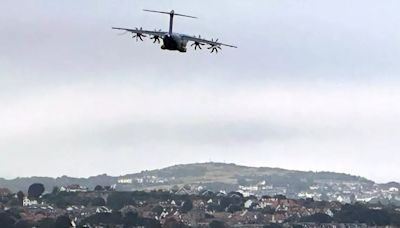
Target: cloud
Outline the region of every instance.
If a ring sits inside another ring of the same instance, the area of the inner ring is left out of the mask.
[[[358,163],[358,159],[365,159],[365,172],[369,171],[368,165],[373,161],[378,149],[381,157],[393,156],[399,124],[397,117],[400,111],[397,102],[400,96],[396,86],[385,86],[378,89],[373,86],[343,86],[321,85],[310,88],[299,85],[279,85],[273,84],[253,86],[230,86],[213,88],[206,85],[192,85],[188,83],[164,89],[157,87],[111,84],[82,84],[58,87],[51,90],[31,92],[17,101],[2,105],[0,117],[5,123],[1,132],[2,142],[1,151],[11,151],[9,158],[17,163],[21,156],[33,156],[52,157],[56,165],[52,170],[60,170],[52,174],[94,175],[102,169],[115,175],[125,172],[132,172],[130,163],[116,166],[121,158],[135,162],[140,157],[141,165],[136,165],[134,170],[146,169],[147,160],[151,160],[154,168],[174,163],[204,161],[212,159],[243,163],[250,165],[268,165],[299,169],[348,171],[363,175],[362,168],[353,169]],[[72,169],[59,167],[57,162],[67,157],[75,164],[84,165],[87,160],[93,161],[93,171],[79,172]],[[390,167],[386,165],[386,170],[380,171],[388,177],[382,179],[395,178]],[[104,168],[104,158],[111,163],[110,168]],[[250,158],[241,158],[245,152]],[[118,159],[109,158],[118,154]],[[45,175],[47,169],[40,171]],[[21,175],[27,171],[21,170]]]

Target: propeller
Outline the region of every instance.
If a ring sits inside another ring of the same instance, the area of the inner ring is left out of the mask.
[[[153,43],[157,43],[156,42],[160,43],[161,42],[160,38],[162,38],[158,35],[153,35],[150,39],[154,40]],[[161,32],[161,28],[160,30],[156,31],[158,30],[154,30],[157,32]]]
[[[195,42],[191,44],[192,48],[194,45],[194,49],[197,50],[198,47],[201,51],[202,47],[200,47],[205,45],[205,44],[198,41],[193,41]],[[199,34],[198,38],[201,39],[201,37]],[[194,36],[195,38],[197,37],[195,36]]]
[[[218,43],[218,39],[215,40],[215,42],[212,38],[211,41],[214,43],[209,45],[211,46],[206,49],[212,50],[211,51],[212,54],[215,50],[216,55],[220,49],[221,51],[222,49],[220,44],[216,44]]]
[[[194,48],[196,51],[198,47],[201,51],[202,47],[200,47],[206,45],[197,41],[196,41],[192,44],[190,45],[195,47]]]
[[[136,42],[137,41],[140,39],[142,41],[143,41],[143,37],[147,37],[145,34],[139,32],[135,33],[132,37],[132,38],[136,38]],[[142,30],[142,27],[139,29],[136,28],[136,30]]]
[[[157,43],[155,42],[160,43],[161,42],[160,37],[161,36],[155,35],[150,38],[150,39],[154,40],[153,43]]]

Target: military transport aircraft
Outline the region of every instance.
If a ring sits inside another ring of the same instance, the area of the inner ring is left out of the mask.
[[[143,10],[149,12],[165,14],[170,14],[169,32],[164,32],[160,30],[151,31],[140,28],[131,29],[127,28],[112,27],[112,29],[121,30],[132,33],[137,42],[139,40],[143,41],[143,37],[150,36],[154,43],[160,43],[163,39],[163,44],[160,49],[167,50],[173,50],[183,52],[187,51],[186,45],[187,47],[188,42],[194,42],[190,45],[193,46],[196,51],[198,47],[201,50],[203,45],[210,45],[207,49],[211,50],[211,53],[215,52],[216,53],[221,50],[221,46],[225,46],[230,47],[237,48],[236,46],[220,43],[218,39],[214,40],[213,39],[209,40],[203,39],[199,36],[200,37],[191,36],[183,34],[175,33],[173,31],[173,22],[174,16],[178,16],[192,18],[196,18],[196,17],[175,13],[173,9],[171,12],[166,12],[150,10]]]

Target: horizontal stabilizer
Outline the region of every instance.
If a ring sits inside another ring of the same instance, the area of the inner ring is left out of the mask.
[[[143,9],[143,11],[156,13],[167,14],[173,16],[180,16],[184,17],[193,18],[197,19],[197,17],[186,15],[175,13],[173,9],[171,12],[158,11],[152,10]]]

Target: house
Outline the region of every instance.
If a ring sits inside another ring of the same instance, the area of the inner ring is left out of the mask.
[[[339,202],[344,203],[351,203],[350,197],[348,196],[344,196],[340,195],[335,199]]]
[[[166,218],[169,214],[165,209],[164,210],[160,215],[160,219],[162,219]]]
[[[253,200],[250,199],[248,200],[244,203],[244,208],[248,209],[255,205],[255,201],[254,203]]]
[[[130,178],[122,178],[118,179],[117,183],[120,184],[132,184],[133,182],[134,181]]]
[[[180,188],[175,194],[180,195],[190,195],[194,193],[192,192],[190,186],[186,185],[186,186]]]
[[[283,204],[279,204],[275,209],[276,212],[284,212],[288,211],[289,208],[287,208],[289,207]]]
[[[251,194],[251,192],[242,190],[238,190],[237,192],[241,194],[245,197],[249,197]]]
[[[77,184],[73,184],[75,185],[70,185],[66,187],[62,186],[60,189],[61,192],[87,192],[89,188],[81,186]]]
[[[100,206],[102,207],[97,207],[96,209],[96,213],[112,213],[112,210],[104,206]]]
[[[27,197],[24,197],[23,200],[23,206],[26,207],[35,205],[39,205],[38,204],[37,200],[31,200]]]
[[[325,209],[324,213],[331,217],[335,216],[334,215],[334,213],[330,210],[332,209]]]

